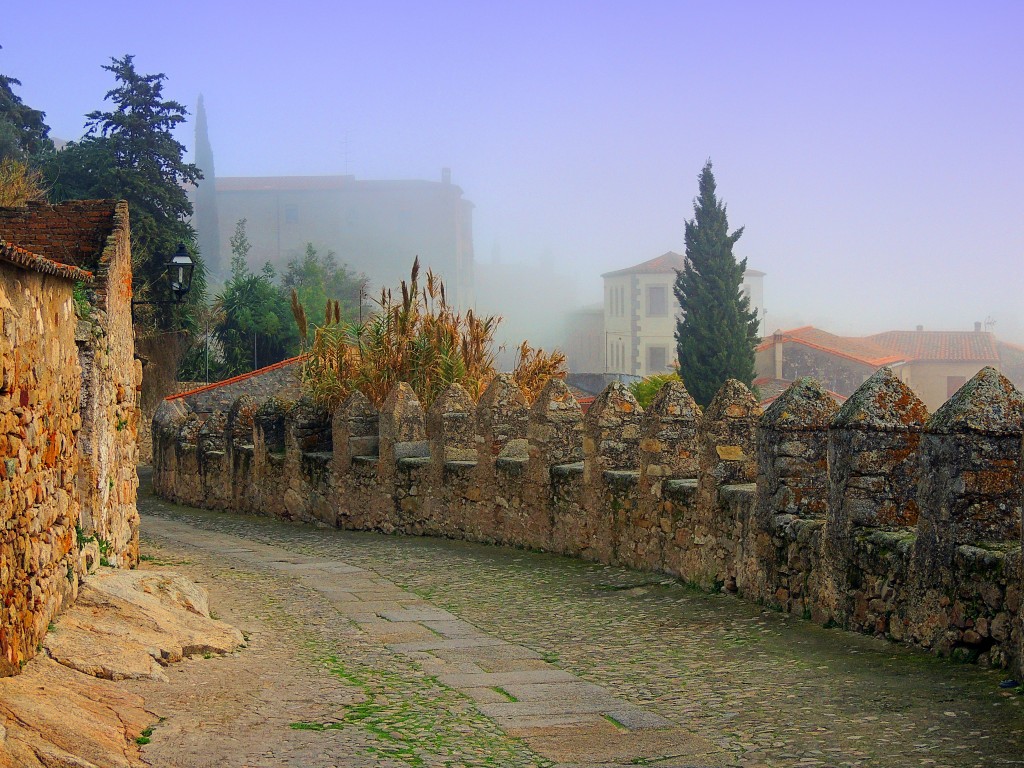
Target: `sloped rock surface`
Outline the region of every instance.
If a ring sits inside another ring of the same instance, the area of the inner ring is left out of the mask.
[[[160,667],[194,654],[230,652],[243,642],[242,633],[229,625],[210,618],[206,591],[177,574],[113,569],[102,569],[85,583],[75,606],[61,616],[57,629],[47,635],[44,646],[52,658],[61,664],[89,675],[112,680],[141,678],[167,680]]]
[[[125,691],[112,682],[83,675],[50,659],[41,656],[28,664],[20,675],[0,680],[0,768],[133,768],[143,765],[135,739],[158,718],[145,710],[140,696]]]

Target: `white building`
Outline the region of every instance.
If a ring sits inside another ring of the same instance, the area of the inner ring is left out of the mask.
[[[685,256],[670,251],[658,257],[631,267],[603,274],[604,284],[604,310],[605,372],[645,376],[673,371],[675,362],[675,331],[680,312],[673,290],[677,270],[684,268]],[[742,286],[759,318],[763,317],[763,272],[747,268]]]

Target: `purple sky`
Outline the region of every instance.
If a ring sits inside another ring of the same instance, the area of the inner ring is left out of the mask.
[[[205,96],[219,175],[354,173],[359,178],[438,178],[446,165],[474,203],[477,261],[525,262],[573,276],[576,303],[600,301],[600,273],[683,248],[683,220],[691,216],[698,171],[710,156],[733,226],[747,227],[736,253],[764,272],[769,328],[810,322],[835,332],[866,333],[895,328],[966,329],[991,315],[998,335],[1024,341],[1024,42],[1024,4],[1017,2],[941,3],[585,2],[448,3],[436,2],[142,3],[16,3],[2,14],[0,72],[22,79],[21,98],[46,112],[54,136],[77,138],[86,112],[99,106],[112,81],[100,68],[111,56],[134,52],[139,71],[167,73],[166,95],[193,106],[199,91]],[[525,301],[510,289],[509,304]],[[191,149],[191,126],[181,137]]]

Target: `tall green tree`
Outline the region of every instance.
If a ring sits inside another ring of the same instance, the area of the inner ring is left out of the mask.
[[[227,376],[235,375],[278,362],[297,353],[299,345],[298,331],[293,320],[289,301],[274,281],[275,273],[268,263],[260,273],[251,273],[248,264],[248,255],[251,248],[247,235],[246,220],[240,219],[230,240],[232,254],[231,273],[222,293],[215,298],[214,307],[217,318],[214,332],[223,365],[223,374]]]
[[[682,318],[677,323],[676,335],[679,370],[689,392],[700,405],[707,405],[724,382],[731,377],[749,385],[754,378],[755,364],[754,350],[758,341],[758,320],[741,288],[747,259],[737,261],[732,249],[743,233],[743,227],[730,234],[725,205],[717,198],[715,180],[710,159],[699,174],[699,195],[694,202],[694,218],[685,223],[686,262],[683,270],[678,271],[673,290],[682,310]]]
[[[96,110],[86,116],[86,137],[51,156],[44,169],[53,199],[117,198],[127,200],[130,206],[131,235],[136,277],[150,286],[161,280],[165,257],[173,253],[179,242],[186,242],[195,253],[195,234],[187,220],[193,212],[185,188],[196,183],[203,177],[196,165],[184,162],[185,147],[174,138],[173,131],[186,120],[187,111],[180,103],[163,98],[164,74],[141,74],[136,71],[132,55],[125,55],[102,67],[113,74],[116,85],[104,97],[112,105],[108,111]],[[190,303],[201,304],[205,285],[201,258],[197,260]],[[158,324],[164,327],[178,325],[183,317],[174,317],[166,308],[158,313]]]

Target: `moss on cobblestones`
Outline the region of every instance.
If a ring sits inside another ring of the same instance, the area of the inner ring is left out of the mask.
[[[364,748],[369,756],[400,761],[411,766],[440,765],[479,766],[533,766],[544,768],[553,764],[537,757],[519,740],[509,738],[454,690],[442,684],[434,676],[414,675],[382,668],[371,668],[348,657],[344,663],[336,656],[328,656],[322,662],[332,675],[359,689],[365,695],[365,701],[347,706],[337,722],[299,722],[290,724],[293,729],[318,731],[337,730],[356,724],[375,736],[375,743]],[[428,764],[424,757],[434,758]]]

